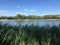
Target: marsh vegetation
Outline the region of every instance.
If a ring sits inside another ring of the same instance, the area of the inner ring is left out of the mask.
[[[33,25],[27,26],[29,25],[21,26],[12,26],[8,24],[4,24],[3,26],[0,22],[0,45],[60,45],[60,25],[58,26],[48,26],[50,25],[42,26],[37,26]]]

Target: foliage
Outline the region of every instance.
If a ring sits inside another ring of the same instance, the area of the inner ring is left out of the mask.
[[[31,15],[27,16],[19,14],[17,14],[17,15],[12,17],[12,16],[9,17],[5,16],[1,16],[0,19],[60,19],[60,15],[49,15],[39,16]]]
[[[60,25],[58,26],[51,26],[53,27],[47,26],[33,26],[35,25],[27,26],[28,25],[24,26],[12,26],[8,24],[3,24],[5,25],[0,24],[0,45],[60,45]]]

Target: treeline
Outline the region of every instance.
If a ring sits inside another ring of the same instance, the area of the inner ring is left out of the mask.
[[[13,26],[5,24],[5,25],[0,24],[0,45],[60,45],[60,25],[58,26],[51,26],[53,27],[46,26],[40,27],[42,26],[33,26],[35,25],[27,26],[27,25],[22,27],[20,26]]]
[[[17,16],[8,16],[10,17],[4,16],[0,16],[0,19],[60,19],[60,15],[49,15],[39,16],[31,15],[27,16],[19,14],[15,15]]]

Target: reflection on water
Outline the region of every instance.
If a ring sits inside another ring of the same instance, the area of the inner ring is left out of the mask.
[[[60,20],[19,20],[21,21],[13,20],[0,20],[1,23],[5,24],[9,23],[7,24],[14,25],[23,25],[21,26],[26,25],[31,25],[31,24],[40,26],[49,25],[51,26],[55,25],[59,25],[60,24]]]

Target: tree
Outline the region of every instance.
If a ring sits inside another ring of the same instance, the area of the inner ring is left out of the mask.
[[[18,14],[16,15],[17,19],[21,19],[22,17],[22,15],[20,14]]]

